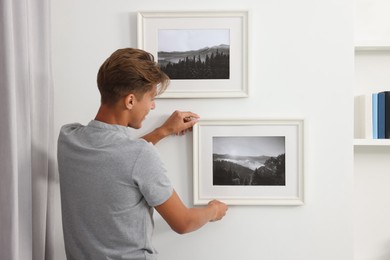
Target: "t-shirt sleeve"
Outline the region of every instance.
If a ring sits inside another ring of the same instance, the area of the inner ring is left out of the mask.
[[[141,151],[135,163],[133,171],[133,177],[134,181],[138,186],[146,201],[150,206],[154,207],[160,205],[170,198],[173,192],[173,188],[169,179],[166,174],[166,170],[158,152],[156,148],[151,144],[147,143]]]

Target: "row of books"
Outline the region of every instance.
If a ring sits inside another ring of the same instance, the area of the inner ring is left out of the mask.
[[[357,96],[355,100],[355,137],[358,138],[388,139],[390,139],[390,91],[383,91],[381,92],[368,94],[368,95]]]

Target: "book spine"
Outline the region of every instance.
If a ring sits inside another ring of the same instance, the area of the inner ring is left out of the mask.
[[[373,139],[378,139],[378,95],[377,93],[373,93],[372,96],[372,125]]]
[[[390,91],[386,91],[384,92],[385,94],[385,138],[390,139]]]
[[[384,92],[380,92],[379,94],[378,92],[378,139],[384,139],[385,137],[385,94]]]

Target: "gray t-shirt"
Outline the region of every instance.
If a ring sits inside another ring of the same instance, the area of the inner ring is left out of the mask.
[[[58,141],[58,162],[60,181],[63,227],[66,253],[68,260],[74,260],[129,259],[133,260],[156,259],[156,251],[151,244],[151,239],[154,227],[153,218],[153,207],[162,204],[171,196],[173,189],[159,155],[154,146],[142,139],[131,138],[130,129],[124,126],[108,124],[94,120],[86,126],[79,124],[71,124],[62,126]]]

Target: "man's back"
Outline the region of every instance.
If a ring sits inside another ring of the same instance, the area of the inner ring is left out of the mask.
[[[166,201],[172,193],[172,188],[155,147],[142,139],[133,140],[127,127],[108,124],[93,120],[86,127],[79,124],[66,125],[62,128],[58,142],[58,160],[59,168],[65,245],[68,259],[75,259],[79,260],[88,259],[155,259],[155,250],[150,243],[153,230],[153,207]]]

